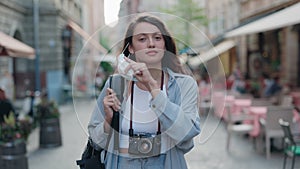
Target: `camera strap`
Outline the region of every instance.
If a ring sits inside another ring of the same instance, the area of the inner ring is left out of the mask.
[[[131,124],[133,124],[132,120],[133,116],[133,103],[134,99],[133,101],[134,87],[134,83],[136,82],[132,81],[131,90],[131,98],[130,113],[130,122],[129,135],[131,138],[134,134],[133,125]],[[164,78],[164,73],[162,70],[161,81],[161,87],[160,85],[161,90],[163,90]],[[157,133],[156,132],[157,135],[161,134],[161,131],[160,122],[158,118],[158,122]]]

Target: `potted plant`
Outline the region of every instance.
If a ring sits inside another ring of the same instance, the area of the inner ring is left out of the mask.
[[[26,154],[27,153],[26,144],[27,139],[32,129],[32,123],[29,118],[25,118],[21,120],[16,120],[16,118],[13,112],[9,112],[11,113],[8,116],[4,116],[4,121],[0,126],[0,168],[7,169],[28,169],[28,162]]]
[[[37,105],[36,110],[38,116],[40,127],[40,134],[39,143],[40,147],[45,148],[61,146],[62,144],[61,134],[60,127],[60,120],[59,122],[60,113],[58,107],[58,106],[55,101],[49,101],[45,95],[41,100],[41,102]]]

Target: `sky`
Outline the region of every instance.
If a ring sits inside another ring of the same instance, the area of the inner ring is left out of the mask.
[[[121,0],[104,0],[104,12],[105,20],[105,24],[112,24],[110,23],[114,22],[118,20],[118,12],[120,8],[120,4]]]

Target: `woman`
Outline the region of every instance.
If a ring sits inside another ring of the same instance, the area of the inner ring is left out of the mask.
[[[128,27],[124,41],[123,51],[129,65],[125,71],[133,70],[136,81],[129,81],[124,94],[125,97],[122,103],[118,100],[115,92],[108,87],[109,82],[107,82],[98,99],[98,106],[93,113],[88,127],[90,136],[95,144],[104,148],[106,145],[106,141],[109,141],[108,153],[105,163],[107,168],[111,169],[120,168],[124,169],[129,168],[146,168],[183,169],[187,168],[186,162],[183,155],[194,147],[193,138],[200,133],[200,120],[198,114],[197,99],[197,85],[195,80],[188,75],[184,75],[178,59],[176,56],[176,47],[174,41],[164,25],[158,18],[150,15],[141,15],[134,20]],[[114,138],[108,139],[108,134],[111,130],[110,125],[112,118],[113,110],[121,112],[120,121],[120,136],[118,148],[114,151]],[[146,141],[147,144],[141,143],[141,140]]]

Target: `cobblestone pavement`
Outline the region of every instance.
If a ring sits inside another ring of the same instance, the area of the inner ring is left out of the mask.
[[[243,136],[235,135],[232,141],[231,150],[229,154],[225,149],[226,137],[225,126],[214,117],[209,117],[207,118],[202,118],[202,133],[199,137],[195,138],[195,146],[193,150],[186,155],[189,169],[278,169],[282,168],[283,157],[281,153],[272,152],[272,158],[267,160],[264,153],[255,151],[253,144],[253,140]],[[65,104],[60,107],[62,114],[60,119],[63,144],[62,146],[54,148],[39,148],[38,141],[39,134],[38,128],[30,135],[28,145],[27,144],[29,169],[79,169],[75,162],[80,157],[86,143],[87,137],[85,131],[93,108],[95,104],[95,100],[79,100],[75,102],[75,109],[73,103]],[[300,167],[300,160],[298,160],[295,168]],[[209,134],[213,135],[206,141],[205,140]]]

